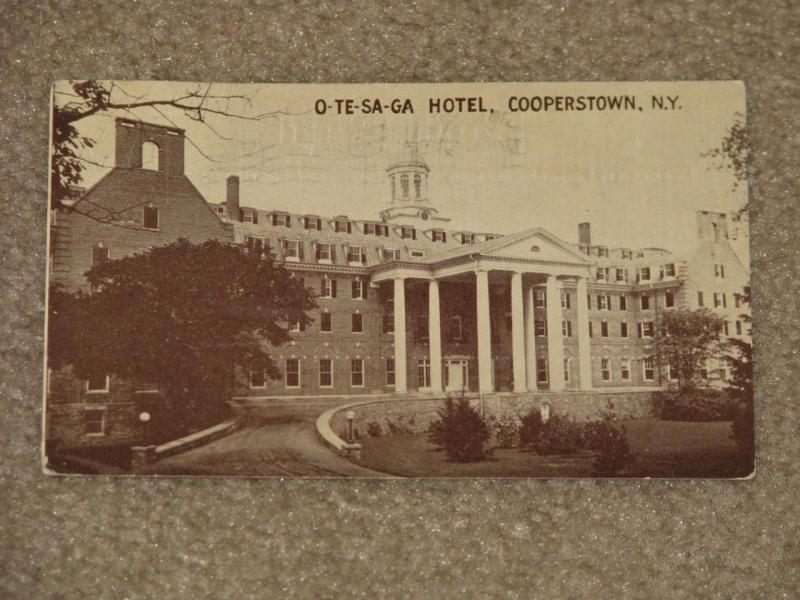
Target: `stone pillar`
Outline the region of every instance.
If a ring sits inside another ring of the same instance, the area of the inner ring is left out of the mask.
[[[406,333],[405,298],[405,280],[397,277],[394,281],[394,336],[395,358],[395,393],[407,393],[407,388]]]
[[[576,301],[576,308],[578,349],[579,371],[580,377],[579,381],[581,390],[592,390],[592,373],[589,328],[589,313],[587,303],[587,281],[586,277],[579,277],[577,280],[576,292],[577,296]]]
[[[439,289],[439,285],[438,281],[431,279],[429,283],[429,327],[430,361],[431,391],[435,393],[439,393],[443,391],[442,382],[442,363],[441,340],[440,306]]]
[[[534,287],[531,285],[526,288],[524,292],[525,323],[524,321],[525,332],[527,389],[532,392],[537,390],[536,367],[536,348],[535,344],[534,311],[535,302],[534,293]]]
[[[492,373],[491,336],[488,271],[476,271],[476,278],[477,331],[479,387],[479,392],[493,392]]]
[[[564,356],[562,331],[561,288],[561,282],[553,275],[548,275],[546,286],[547,341],[548,351],[548,374],[550,391],[563,391],[565,387],[564,374]]]
[[[512,353],[513,375],[513,386],[515,392],[524,392],[527,388],[526,361],[525,352],[525,327],[523,301],[522,274],[514,271],[511,278],[511,304],[512,326]]]

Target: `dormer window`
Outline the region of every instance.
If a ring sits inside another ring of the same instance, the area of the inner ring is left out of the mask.
[[[621,255],[622,259],[631,259],[632,257],[632,250],[622,249],[621,251]]]
[[[321,218],[314,216],[304,216],[303,219],[304,228],[307,230],[314,230],[321,231]]]
[[[664,265],[664,273],[665,277],[675,277],[676,272],[675,269],[675,264],[673,263],[668,263]]]
[[[252,209],[243,208],[241,211],[241,221],[249,223],[257,223],[257,218],[255,215],[255,211]]]
[[[400,231],[401,235],[401,238],[406,239],[416,239],[416,229],[412,226],[402,226]]]
[[[435,228],[432,232],[432,240],[435,242],[446,242],[447,237],[446,236],[446,232]]]
[[[411,257],[416,258],[424,258],[425,256],[425,252],[420,250],[412,250],[410,254],[411,254]]]
[[[285,213],[280,213],[276,212],[272,214],[272,225],[275,226],[291,227],[291,218],[289,214]]]
[[[315,255],[317,262],[325,264],[331,264],[333,261],[333,248],[332,244],[328,243],[319,242],[315,242]]]
[[[494,234],[484,234],[483,239],[485,241],[489,241],[497,238],[498,236]]]
[[[384,236],[388,237],[388,225],[380,223],[367,223],[369,222],[363,224],[363,230],[365,235],[371,235]]]
[[[336,232],[348,233],[352,233],[352,224],[348,219],[344,218],[336,218],[334,224],[334,228]]]
[[[359,265],[366,264],[366,252],[364,248],[360,246],[347,246],[347,260],[350,265]]]
[[[399,256],[399,252],[397,249],[389,248],[382,248],[382,260],[385,262],[396,260],[398,260]]]
[[[158,145],[151,141],[147,141],[142,144],[141,150],[142,152],[142,168],[144,169],[158,171],[159,169],[159,149]]]
[[[597,252],[599,257],[608,257],[609,255],[609,251],[607,247],[605,247],[601,246],[597,248]]]
[[[284,258],[286,261],[293,262],[298,262],[302,260],[302,246],[298,240],[292,240],[286,239],[282,241]]]
[[[590,253],[590,246],[583,244],[582,243],[579,247],[581,253],[583,253],[589,255]]]
[[[475,242],[475,235],[472,233],[467,232],[463,232],[459,235],[461,235],[461,243],[466,245],[467,244],[474,244]]]

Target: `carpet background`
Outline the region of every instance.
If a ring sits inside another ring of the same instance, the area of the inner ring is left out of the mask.
[[[0,497],[0,598],[289,598],[388,597],[629,598],[800,598],[800,531],[797,502],[799,313],[798,204],[800,7],[794,2],[590,2],[403,3],[132,1],[30,3],[0,0],[0,194],[2,198],[0,360],[1,429]],[[88,77],[248,82],[550,80],[743,79],[747,84],[753,160],[751,172],[754,312],[756,349],[758,465],[753,481],[331,481],[175,479],[47,478],[40,473],[39,457],[49,84],[56,79]]]

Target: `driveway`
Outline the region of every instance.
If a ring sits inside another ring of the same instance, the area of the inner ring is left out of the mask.
[[[168,475],[201,475],[266,476],[289,477],[299,476],[312,477],[391,477],[386,474],[359,466],[338,455],[322,443],[317,436],[315,425],[316,417],[330,407],[317,404],[291,405],[287,404],[266,407],[253,410],[244,427],[230,435],[205,445],[166,459],[148,467],[142,473]]]

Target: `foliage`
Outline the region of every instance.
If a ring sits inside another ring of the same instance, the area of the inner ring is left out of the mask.
[[[733,419],[736,407],[736,401],[728,392],[709,388],[686,388],[675,390],[667,390],[654,393],[654,413],[660,419],[678,421],[729,421]]]
[[[199,245],[181,240],[171,244],[94,266],[86,275],[92,290],[69,293],[56,287],[50,291],[48,332],[48,360],[53,369],[71,364],[77,377],[84,379],[99,373],[109,373],[129,381],[152,384],[167,392],[167,397],[184,407],[187,414],[195,409],[217,407],[230,397],[235,387],[235,368],[264,371],[269,378],[281,375],[267,348],[289,342],[288,323],[294,321],[310,322],[305,312],[316,306],[313,294],[271,257],[247,253],[240,248],[212,240]]]
[[[675,309],[664,313],[662,322],[664,334],[659,341],[660,355],[663,366],[671,366],[673,375],[678,381],[679,389],[693,388],[696,384],[701,366],[707,359],[718,354],[720,350],[719,338],[724,324],[724,319],[712,313],[707,309],[692,310],[688,309]]]
[[[598,476],[611,476],[616,475],[635,462],[630,450],[625,426],[615,426],[610,417],[606,417],[602,420],[584,424],[584,443],[587,448],[598,452],[593,464],[593,475]]]
[[[521,419],[521,424],[519,428],[519,442],[521,447],[543,455],[564,454],[570,454],[576,452],[580,446],[581,436],[581,426],[567,417],[559,415],[552,415],[547,422],[543,422],[541,414],[538,410],[534,410]]]
[[[371,421],[367,426],[367,434],[371,437],[380,437],[383,432],[380,424],[376,421]]]
[[[505,414],[494,421],[493,426],[497,448],[514,448],[519,442],[519,427],[517,423],[517,419],[513,416],[509,414]]]
[[[726,169],[731,171],[734,179],[733,188],[734,190],[747,180],[748,153],[748,140],[744,117],[741,113],[736,113],[732,124],[719,146],[701,154],[703,156],[713,159],[718,170]]]
[[[490,436],[490,432],[484,420],[476,410],[472,408],[468,400],[462,395],[456,400],[449,396],[444,401],[443,406],[437,411],[439,419],[431,424],[428,437],[429,441],[438,447],[444,449],[449,459],[456,462],[473,462],[485,459],[487,455],[485,446]]]
[[[728,359],[732,367],[732,378],[730,382],[729,391],[738,402],[735,412],[732,427],[732,435],[742,455],[752,461],[755,450],[754,411],[753,366],[752,346],[747,340],[731,338],[728,345]],[[750,289],[748,285],[739,297],[745,305],[750,305]],[[749,324],[751,320],[750,314],[742,314],[740,317],[744,323]]]

